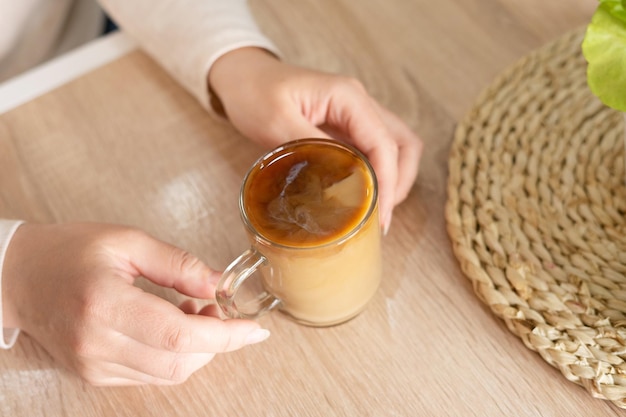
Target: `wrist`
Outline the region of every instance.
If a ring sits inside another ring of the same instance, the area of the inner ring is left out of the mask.
[[[256,47],[243,47],[231,51],[218,58],[212,66],[207,76],[208,93],[209,93],[211,106],[216,113],[222,116],[227,116],[223,103],[222,98],[227,97],[232,89],[238,90],[242,88],[242,83],[249,81],[253,78],[253,74],[257,73],[265,66],[274,64],[279,61],[277,57],[268,50]]]

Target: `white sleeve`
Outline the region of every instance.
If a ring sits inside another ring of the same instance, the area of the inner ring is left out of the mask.
[[[248,8],[247,0],[99,0],[102,6],[120,27],[137,41],[139,45],[208,110],[211,110],[207,79],[210,68],[217,59],[228,52],[243,47],[260,47],[280,56],[278,49],[269,39],[262,34]]]
[[[8,220],[0,219],[0,326],[2,326],[3,334],[0,340],[0,348],[5,349],[11,348],[15,343],[20,331],[19,329],[7,329],[3,327],[2,312],[2,274],[5,256],[10,242],[16,230],[24,222],[16,220]]]

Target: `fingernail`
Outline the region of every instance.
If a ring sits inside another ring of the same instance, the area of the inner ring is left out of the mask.
[[[249,345],[251,344],[255,344],[263,341],[267,339],[270,335],[270,331],[266,329],[256,329],[247,336],[245,340],[245,344]]]
[[[390,213],[384,225],[383,232],[383,236],[385,236],[388,234],[392,218],[392,213]]]

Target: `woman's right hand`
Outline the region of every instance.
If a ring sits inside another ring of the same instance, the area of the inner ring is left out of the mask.
[[[308,69],[281,61],[260,48],[240,48],[223,55],[214,64],[209,74],[209,82],[227,117],[242,134],[270,149],[291,140],[300,138],[329,137],[352,144],[366,155],[374,168],[378,180],[381,223],[385,231],[389,228],[394,207],[405,200],[415,182],[423,149],[423,141],[399,117],[385,108],[369,95],[361,83],[353,78]]]

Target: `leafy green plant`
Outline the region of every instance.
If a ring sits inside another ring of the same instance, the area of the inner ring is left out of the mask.
[[[588,63],[587,72],[587,81],[591,90],[605,105],[626,113],[626,0],[599,0],[599,4],[586,31],[582,46],[583,53]]]

